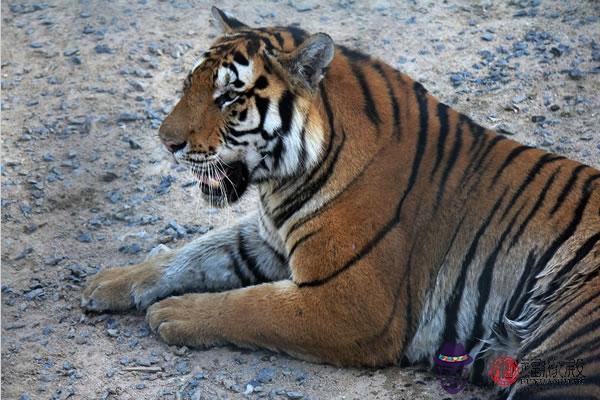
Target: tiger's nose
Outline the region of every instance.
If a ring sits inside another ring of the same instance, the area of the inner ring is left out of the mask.
[[[182,149],[188,144],[184,141],[185,142],[179,142],[161,138],[161,140],[165,147],[172,153],[174,153]]]

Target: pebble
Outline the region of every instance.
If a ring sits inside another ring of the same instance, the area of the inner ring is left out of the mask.
[[[514,96],[511,100],[513,104],[517,104],[521,103],[527,99],[527,96],[523,94],[518,95]]]
[[[495,36],[491,33],[489,32],[485,32],[481,37],[482,40],[486,41],[490,41],[494,40]]]
[[[114,53],[114,50],[107,45],[105,44],[99,44],[94,47],[95,52],[99,54],[110,54]],[[85,30],[84,33],[86,33]]]
[[[136,243],[131,243],[133,244],[123,245],[118,248],[119,252],[121,252],[125,254],[132,255],[139,253],[142,249],[140,245]]]
[[[191,371],[191,367],[189,361],[183,360],[182,361],[178,361],[175,365],[176,372],[180,375],[186,375],[190,373]]]
[[[92,237],[91,233],[87,232],[82,232],[77,236],[77,240],[80,242],[85,243],[89,243],[93,240]]]
[[[318,8],[319,4],[319,2],[318,1],[310,0],[289,0],[288,3],[289,5],[299,12],[305,12],[313,10],[314,8]]]
[[[127,141],[131,149],[135,150],[142,149],[142,147],[138,142],[133,139],[129,138]]]
[[[573,79],[574,80],[579,80],[583,79],[584,75],[583,71],[578,68],[573,68],[569,70],[568,73],[569,78]]]
[[[266,367],[268,368],[262,368],[257,375],[255,379],[259,382],[264,384],[272,381],[275,375],[276,371],[274,368]]]
[[[286,395],[289,399],[300,399],[304,398],[305,395],[301,392],[295,391],[288,391],[287,390]]]
[[[122,112],[119,116],[117,120],[117,122],[131,122],[140,120],[144,120],[145,118],[144,116],[138,113],[126,112]]]

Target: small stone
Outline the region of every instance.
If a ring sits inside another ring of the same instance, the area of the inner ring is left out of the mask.
[[[113,337],[118,337],[119,331],[116,329],[107,329],[106,332],[108,336]]]
[[[515,96],[511,99],[511,100],[513,104],[517,104],[521,103],[527,99],[527,96],[523,94]]]
[[[118,190],[113,190],[115,191],[111,191],[107,194],[107,198],[112,204],[116,204],[119,203],[122,199],[122,193]]]
[[[68,57],[73,56],[79,53],[79,49],[75,48],[70,48],[72,49],[68,49],[63,52],[63,55]]]
[[[56,161],[55,160],[55,159],[51,153],[46,153],[42,156],[42,160],[46,162]]]
[[[531,121],[535,123],[542,122],[546,120],[545,116],[537,115],[531,117]]]
[[[128,141],[130,148],[135,150],[142,149],[142,147],[139,143],[134,140],[130,138],[129,137]]]
[[[180,375],[186,375],[190,373],[191,371],[191,367],[188,361],[182,360],[183,361],[178,361],[175,366],[176,372]]]
[[[554,104],[550,106],[550,110],[554,112],[559,110],[560,108],[561,107],[555,104]]]
[[[126,112],[122,112],[119,116],[117,120],[117,122],[131,122],[145,119],[143,115],[136,113]]]
[[[264,384],[272,381],[275,375],[276,371],[274,368],[262,368],[255,379],[259,382]]]
[[[29,234],[34,232],[38,229],[38,225],[34,223],[28,223],[24,228],[25,233]]]
[[[143,383],[139,383],[135,385],[135,389],[140,390],[144,389],[147,386]]]
[[[304,394],[302,392],[294,391],[288,391],[287,390],[286,395],[289,399],[300,399],[304,398]]]
[[[80,242],[85,243],[90,243],[92,240],[92,235],[88,232],[82,232],[77,236],[77,240]]]
[[[482,40],[487,41],[491,41],[495,38],[493,34],[489,32],[485,32],[481,37]]]
[[[582,71],[578,68],[573,68],[569,70],[568,73],[569,78],[573,79],[574,80],[579,80],[583,79],[584,75],[583,71]]]
[[[31,247],[27,247],[23,249],[14,259],[16,261],[23,259],[33,252],[33,248]]]
[[[94,47],[95,52],[99,54],[111,54],[115,51],[105,44],[99,44]]]

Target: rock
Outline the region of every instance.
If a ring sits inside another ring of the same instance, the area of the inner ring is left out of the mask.
[[[482,40],[486,41],[490,41],[494,40],[495,36],[491,33],[489,32],[485,32],[481,37]]]
[[[77,240],[80,242],[85,243],[89,243],[93,240],[92,235],[88,232],[82,232],[77,236]]]
[[[527,96],[523,94],[518,95],[514,96],[511,100],[513,104],[517,104],[521,103],[527,99]]]
[[[116,329],[107,329],[106,332],[108,336],[113,337],[118,337],[119,333],[120,332]]]
[[[23,259],[33,252],[33,248],[31,247],[27,247],[23,249],[14,259],[16,261]]]
[[[127,140],[130,147],[130,148],[135,150],[142,149],[142,147],[139,143],[134,140],[130,138]]]
[[[145,118],[144,116],[138,113],[124,112],[122,112],[119,116],[117,120],[117,122],[131,122],[140,120],[144,120]]]
[[[94,47],[95,52],[99,54],[110,54],[114,53],[114,50],[107,45],[105,44],[99,44]]]
[[[546,118],[544,117],[546,116],[536,115],[531,117],[531,121],[535,123],[544,122]]]
[[[288,391],[287,390],[286,395],[289,399],[300,399],[304,398],[304,394],[302,392],[294,391]]]
[[[576,67],[569,70],[568,73],[569,78],[573,79],[574,80],[579,80],[583,79],[584,75],[583,71]]]
[[[139,92],[143,92],[145,91],[145,87],[144,86],[140,81],[134,80],[128,80],[129,85],[135,90]]]
[[[182,361],[178,361],[175,365],[176,372],[180,375],[186,375],[190,373],[191,371],[191,367],[189,361],[183,360]]]
[[[132,243],[132,244],[120,246],[118,250],[123,253],[126,254],[133,255],[139,253],[142,249],[140,245],[136,243]]]
[[[255,379],[260,383],[267,383],[272,381],[275,375],[276,371],[274,368],[266,367],[268,368],[262,368],[259,372]]]
[[[115,190],[109,192],[106,197],[112,204],[116,204],[120,202],[122,199],[122,194],[120,190]]]
[[[68,49],[63,52],[63,55],[68,57],[73,56],[79,53],[79,49],[75,48],[70,48],[72,49]]]
[[[319,7],[319,2],[314,0],[289,0],[288,3],[289,5],[299,12],[307,12]]]

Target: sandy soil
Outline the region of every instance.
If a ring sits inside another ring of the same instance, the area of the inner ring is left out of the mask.
[[[210,209],[197,198],[191,177],[172,163],[157,141],[157,127],[178,96],[185,73],[217,33],[209,26],[209,3],[197,1],[80,1],[41,3],[2,2],[2,397],[8,399],[87,399],[314,398],[439,399],[451,397],[440,388],[436,377],[417,369],[388,368],[375,370],[343,369],[308,363],[266,352],[223,348],[201,351],[166,346],[148,332],[142,315],[85,315],[79,307],[80,291],[87,277],[102,268],[139,262],[159,242],[176,247],[215,226],[228,223],[253,204],[252,195],[226,212]],[[379,57],[422,81],[430,91],[484,125],[509,130],[522,142],[536,145],[600,167],[600,86],[599,71],[600,6],[595,1],[439,1],[285,1],[238,2],[227,0],[217,4],[251,25],[298,24],[310,31],[328,31],[337,42],[356,47]],[[491,392],[470,386],[454,398],[487,399]],[[154,368],[157,372],[135,372],[132,367]]]

